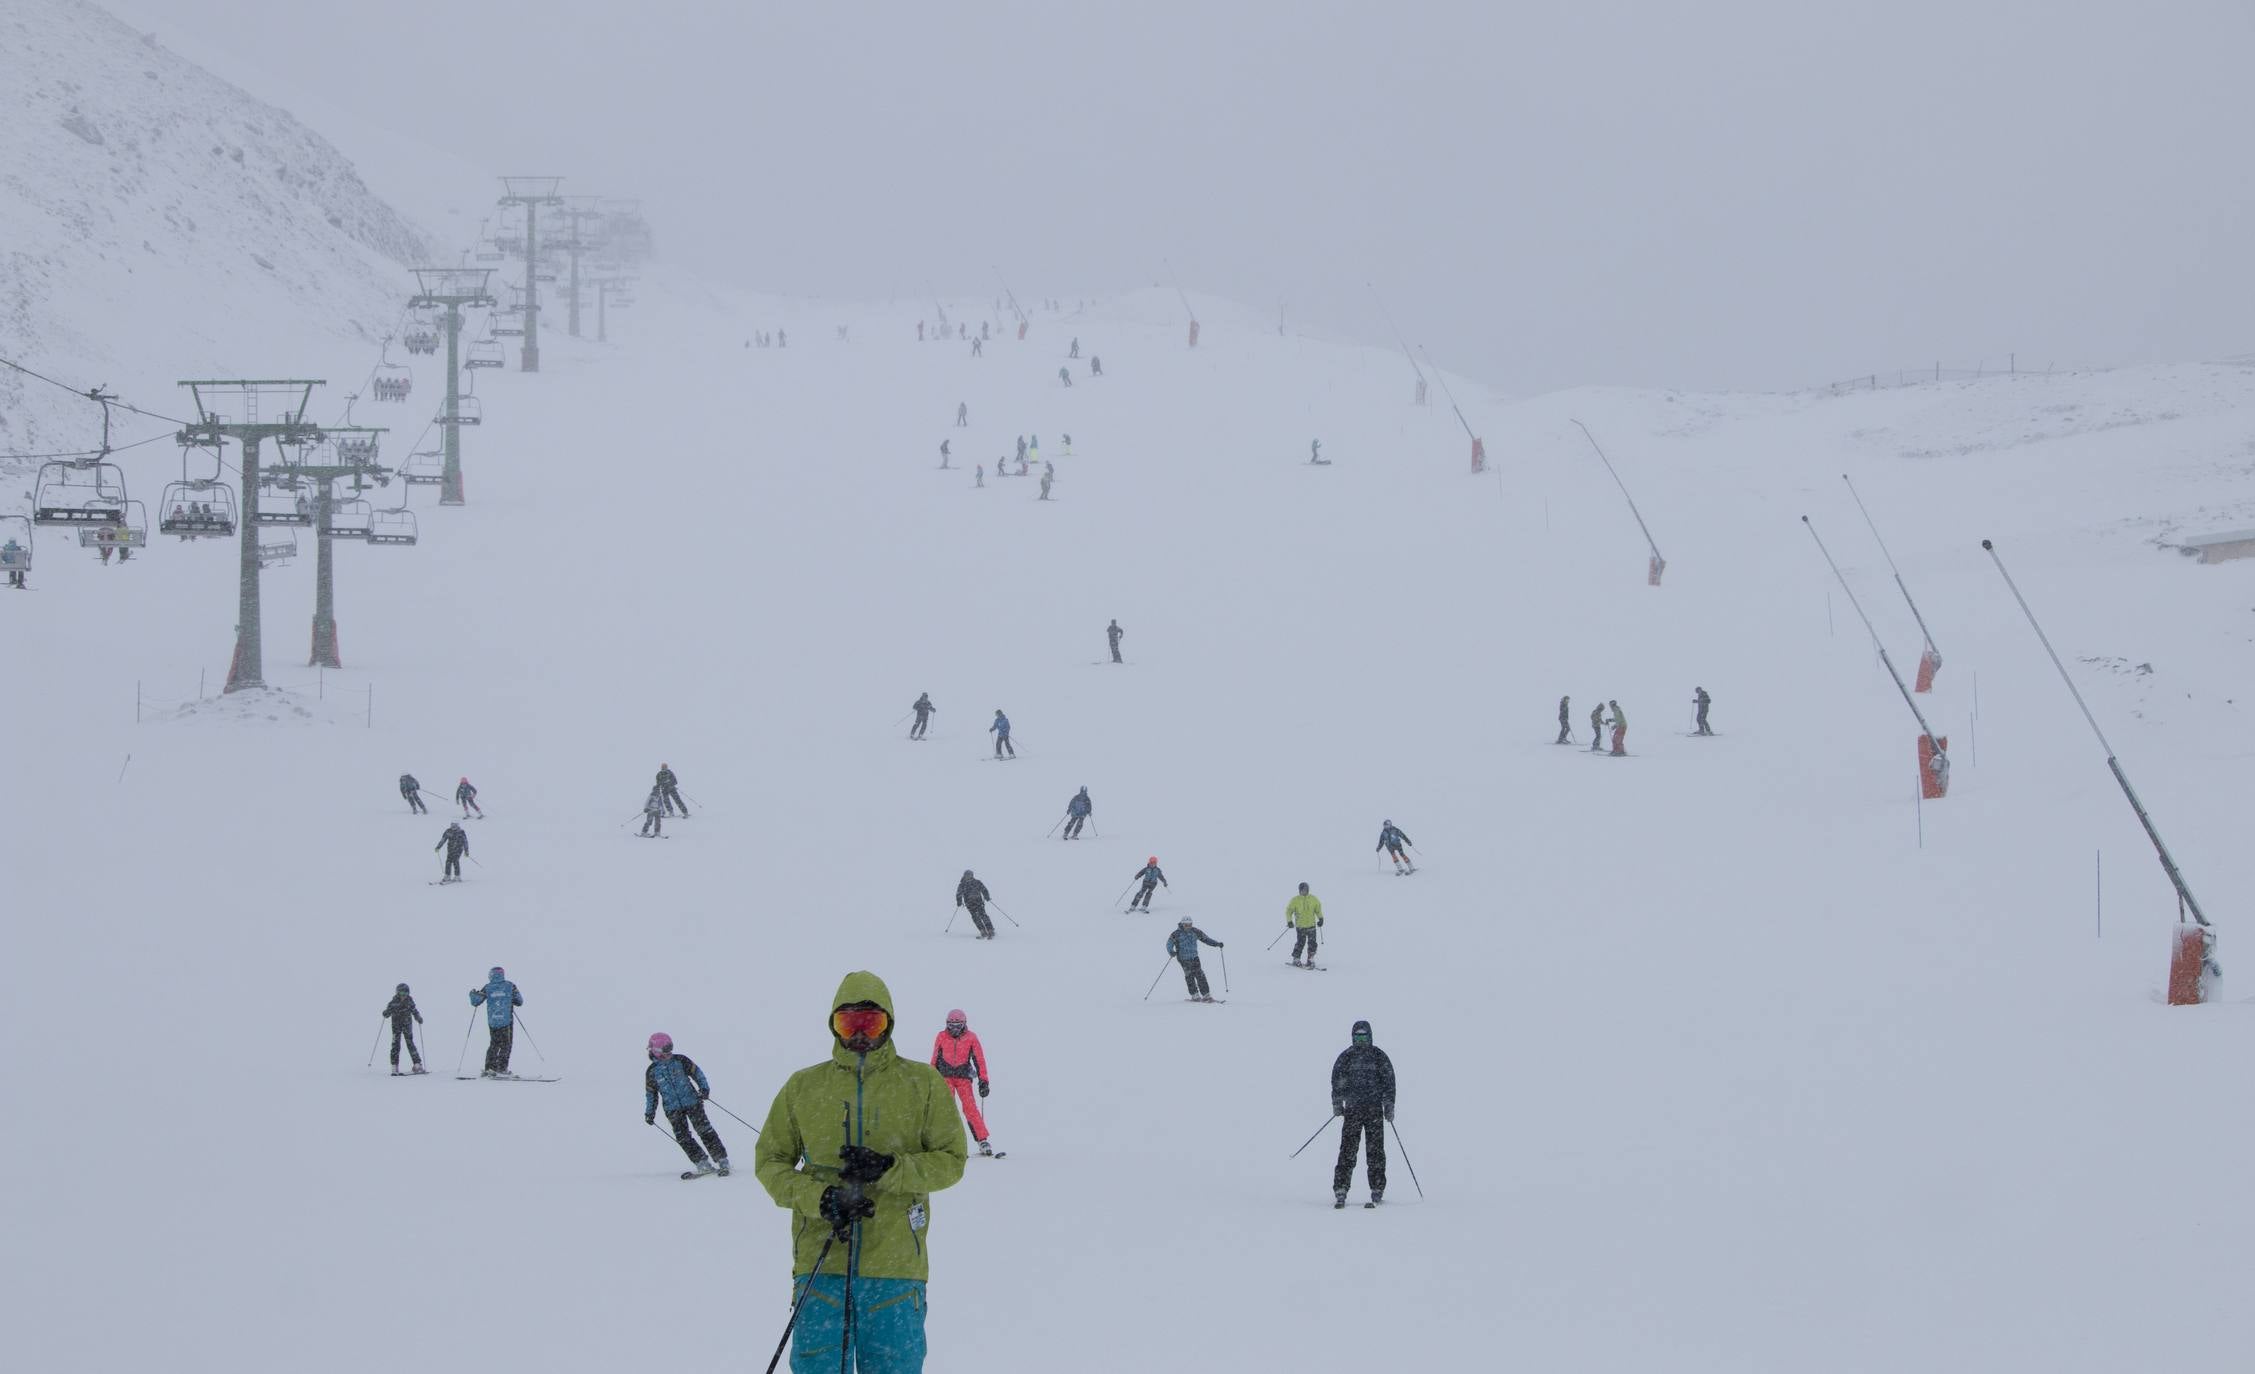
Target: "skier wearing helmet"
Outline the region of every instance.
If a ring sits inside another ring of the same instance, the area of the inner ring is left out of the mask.
[[[1006,750],[1011,758],[1015,758],[1015,750],[1010,740],[1011,725],[1007,717],[1001,709],[997,708],[989,731],[996,736],[995,745],[995,758],[1003,758]]]
[[[978,1036],[969,1030],[966,1015],[961,1009],[950,1009],[942,1032],[935,1037],[930,1062],[953,1092],[981,1156],[995,1157],[978,1099],[986,1098],[990,1087],[988,1062]]]
[[[1289,899],[1286,910],[1286,927],[1296,931],[1294,949],[1291,962],[1296,967],[1315,968],[1315,956],[1319,943],[1318,932],[1324,921],[1321,901],[1310,892],[1309,884],[1301,882],[1296,897]]]
[[[684,819],[690,815],[685,802],[681,797],[676,776],[670,768],[670,764],[662,763],[655,777],[655,784],[665,809],[665,814],[671,816],[677,808]]]
[[[772,1102],[755,1149],[757,1177],[774,1202],[793,1213],[793,1297],[802,1299],[793,1331],[792,1370],[809,1372],[849,1364],[865,1373],[922,1370],[926,1352],[926,1319],[933,1194],[960,1181],[966,1163],[965,1131],[941,1076],[926,1063],[903,1058],[893,1044],[894,1002],[882,979],[866,971],[847,974],[830,1000],[827,1028],[833,1045],[825,1059],[790,1076]]]
[[[507,979],[503,966],[494,966],[489,971],[488,983],[483,987],[470,990],[469,997],[472,1006],[485,1006],[489,1027],[489,1045],[481,1078],[514,1078],[508,1068],[513,1046],[514,1008],[524,1004],[524,999],[515,984]]]
[[[992,895],[987,886],[975,877],[972,870],[965,869],[955,894],[955,905],[968,909],[980,939],[995,939],[996,929],[985,911],[985,905]]]
[[[1093,805],[1086,786],[1082,786],[1074,797],[1068,800],[1067,818],[1062,837],[1066,840],[1077,839],[1092,813]]]
[[[1406,872],[1414,872],[1414,866],[1403,851],[1414,842],[1388,818],[1383,823],[1376,848],[1388,852],[1394,862],[1396,875],[1400,875]]]
[[[730,1166],[725,1147],[708,1118],[703,1105],[712,1091],[706,1075],[688,1056],[677,1054],[669,1034],[660,1031],[651,1035],[647,1047],[649,1062],[645,1075],[645,1122],[654,1126],[656,1113],[662,1103],[675,1138],[694,1167],[680,1176],[685,1180],[716,1172],[723,1177],[729,1174]]]
[[[463,818],[470,818],[473,812],[481,819],[483,814],[476,801],[477,790],[465,775],[459,781],[455,797],[456,802],[463,807]]]
[[[1140,890],[1131,899],[1127,910],[1134,911],[1139,903],[1144,911],[1148,912],[1155,887],[1168,883],[1154,855],[1147,859],[1147,864],[1132,877],[1141,883]]]
[[[410,994],[409,985],[403,982],[396,986],[395,994],[380,1014],[389,1020],[391,1029],[390,1070],[393,1076],[403,1075],[399,1065],[401,1043],[405,1040],[412,1062],[411,1074],[424,1074],[426,1070],[415,1042],[413,1026],[423,1020]]]
[[[1201,943],[1218,948],[1224,947],[1224,942],[1212,939],[1194,925],[1190,917],[1184,915],[1165,943],[1166,951],[1181,964],[1191,1001],[1214,1002],[1208,980],[1203,973],[1198,948]]]

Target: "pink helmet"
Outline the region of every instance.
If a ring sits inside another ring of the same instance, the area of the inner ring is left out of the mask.
[[[967,1026],[967,1015],[960,1009],[951,1009],[947,1014],[946,1020],[948,1024],[962,1024]]]
[[[658,1032],[651,1035],[648,1042],[648,1052],[653,1057],[669,1056],[673,1051],[673,1041],[668,1033]]]

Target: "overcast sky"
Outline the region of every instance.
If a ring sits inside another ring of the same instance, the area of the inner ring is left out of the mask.
[[[2107,364],[2255,351],[2249,139],[2255,128],[2255,5],[2245,0],[1705,0],[1701,3],[1137,0],[1133,3],[622,3],[618,0],[113,0],[111,9],[262,96],[258,71],[293,72],[357,114],[498,172],[563,173],[568,191],[640,196],[667,257],[764,289],[822,295],[991,294],[998,263],[1021,297],[1092,294],[1154,281],[1170,257],[1186,284],[1379,342],[1388,337],[1364,283],[1376,282],[1404,330],[1447,366],[1516,392],[1584,383],[1780,388],[1939,359]]]

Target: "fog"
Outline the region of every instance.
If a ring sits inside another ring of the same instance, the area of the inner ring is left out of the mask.
[[[1518,393],[1589,382],[1776,389],[1921,363],[2111,364],[2247,352],[2252,216],[2244,143],[2255,101],[2255,20],[2243,0],[2145,4],[1970,3],[1444,4],[1233,3],[773,5],[417,0],[339,7],[263,0],[121,0],[113,10],[251,91],[286,106],[299,88],[496,173],[563,174],[566,191],[640,197],[668,259],[762,290],[856,297],[994,293],[998,265],[1021,297],[1093,294],[1160,281],[1170,259],[1187,287],[1277,310],[1297,327],[1386,339],[1368,284],[1440,363]]]

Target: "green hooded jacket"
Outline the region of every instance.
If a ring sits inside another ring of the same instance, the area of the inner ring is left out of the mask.
[[[1320,922],[1323,913],[1322,904],[1312,893],[1297,894],[1288,902],[1285,910],[1288,918],[1295,926],[1302,928],[1315,926]]]
[[[966,1164],[965,1129],[953,1097],[940,1075],[926,1063],[901,1059],[892,1038],[859,1058],[834,1040],[830,1059],[794,1073],[779,1091],[764,1122],[755,1155],[755,1176],[777,1204],[794,1212],[794,1278],[810,1274],[831,1228],[819,1213],[822,1193],[837,1183],[839,1151],[854,1142],[894,1157],[892,1168],[863,1192],[876,1206],[875,1216],[859,1223],[859,1277],[925,1281],[928,1277],[929,1194],[959,1182]],[[871,972],[853,972],[843,979],[831,1007],[871,1001],[893,1014],[893,1001],[884,982]],[[836,1276],[846,1273],[846,1245],[833,1245],[822,1272]]]

